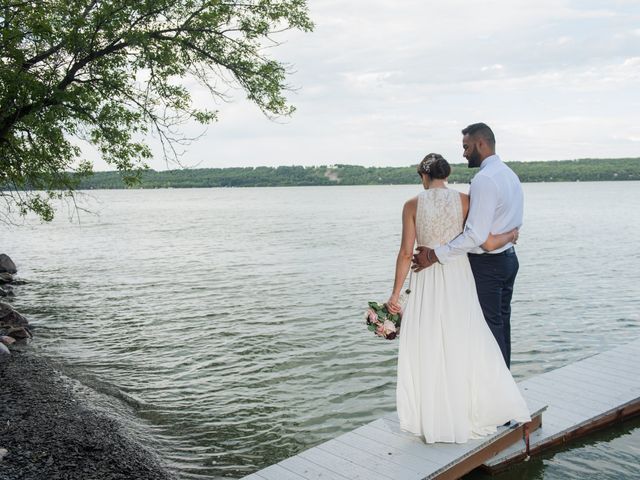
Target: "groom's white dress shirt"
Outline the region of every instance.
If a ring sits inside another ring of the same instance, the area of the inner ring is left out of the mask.
[[[448,243],[433,249],[440,263],[444,264],[463,254],[470,253],[487,253],[479,246],[485,242],[490,233],[499,234],[521,226],[523,221],[523,209],[524,203],[522,187],[518,177],[497,155],[493,155],[483,160],[478,172],[471,182],[469,193],[471,199],[468,216],[463,232],[457,237]],[[489,253],[499,253],[511,247],[513,243],[509,243],[504,246]]]

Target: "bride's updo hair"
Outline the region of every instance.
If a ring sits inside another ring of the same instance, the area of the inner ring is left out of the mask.
[[[449,164],[442,155],[435,153],[429,153],[420,163],[417,168],[418,173],[422,175],[423,174],[429,175],[430,179],[445,179],[451,174],[451,168]]]

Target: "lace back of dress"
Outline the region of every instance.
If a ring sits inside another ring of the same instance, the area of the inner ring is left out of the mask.
[[[432,248],[446,243],[460,234],[463,228],[462,206],[459,193],[454,190],[437,188],[426,190],[419,195],[416,219],[416,233],[418,245],[428,246]]]

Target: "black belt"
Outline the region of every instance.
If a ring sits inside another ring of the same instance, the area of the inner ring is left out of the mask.
[[[481,256],[501,256],[511,254],[515,254],[515,250],[513,246],[509,248],[508,249],[498,253],[484,253],[480,254],[472,253],[468,253],[468,255]]]

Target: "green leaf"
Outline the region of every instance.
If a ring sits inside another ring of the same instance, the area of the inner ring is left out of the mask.
[[[0,185],[8,212],[14,207],[21,216],[33,211],[46,221],[53,219],[52,201],[64,196],[73,197],[80,180],[92,177],[92,163],[84,158],[76,140],[85,139],[101,155],[101,159],[121,173],[117,187],[138,185],[152,152],[143,140],[153,133],[162,139],[165,160],[178,164],[186,137],[179,134],[178,126],[193,121],[206,125],[217,120],[217,112],[208,110],[193,101],[188,83],[197,82],[215,99],[224,99],[237,87],[269,117],[289,115],[295,110],[285,97],[287,72],[285,65],[265,54],[263,45],[272,42],[272,33],[286,29],[309,31],[313,28],[305,0],[250,0],[243,2],[176,0],[143,0],[93,1],[48,0],[37,2],[4,2],[0,14],[2,18],[0,76]]]

